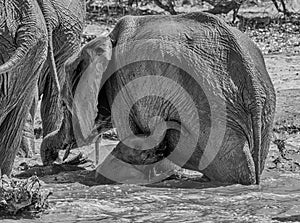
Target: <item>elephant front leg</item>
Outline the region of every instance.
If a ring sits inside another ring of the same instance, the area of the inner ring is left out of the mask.
[[[33,118],[30,113],[28,113],[25,122],[23,132],[23,134],[20,147],[18,154],[19,155],[22,157],[27,157],[25,158],[31,157],[35,152],[35,143],[34,139],[35,139],[34,135],[34,131]]]
[[[27,98],[22,98],[19,103],[15,107],[4,119],[0,124],[0,168],[3,174],[9,175],[12,171],[14,160],[20,145],[23,133],[24,124],[26,120],[26,116],[28,113],[28,105],[33,98],[29,97]]]
[[[30,110],[26,117],[26,120],[24,125],[23,134],[20,147],[19,154],[20,155],[24,157],[31,157],[34,153],[35,155],[35,142],[34,127],[35,121],[34,123],[35,114],[37,109],[38,101],[38,93],[37,88],[36,86],[35,94]]]

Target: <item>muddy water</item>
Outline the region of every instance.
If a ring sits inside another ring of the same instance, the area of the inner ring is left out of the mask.
[[[237,185],[212,187],[200,189],[206,185],[189,182],[186,186],[183,182],[169,182],[172,186],[187,187],[191,188],[180,189],[178,188],[144,187],[128,185],[108,186],[100,186],[89,188],[79,185],[55,185],[57,191],[51,201],[53,207],[47,215],[42,216],[40,220],[44,222],[75,222],[79,221],[112,222],[202,222],[206,221],[239,222],[260,222],[264,221],[268,222],[273,218],[274,222],[282,220],[300,220],[300,178],[299,174],[284,174],[264,179],[261,187],[253,186],[245,186]]]
[[[130,185],[106,185],[90,187],[77,183],[69,184],[48,184],[44,186],[54,191],[54,195],[50,198],[51,209],[36,219],[22,219],[17,222],[146,222],[241,222],[277,222],[300,221],[300,174],[285,172],[279,173],[276,171],[265,170],[261,186],[247,186],[237,185],[225,186],[188,180],[174,180],[166,181],[157,185],[149,187]]]
[[[35,218],[28,219],[24,218],[0,220],[0,222],[65,222],[69,223],[74,222],[166,222],[262,222],[300,222],[300,174],[299,167],[289,171],[288,165],[283,163],[275,168],[274,160],[279,156],[276,147],[273,143],[263,174],[261,185],[246,186],[242,185],[225,185],[202,181],[200,173],[190,172],[183,172],[182,177],[173,179],[147,186],[129,185],[109,185],[87,186],[79,180],[84,173],[69,172],[40,178],[44,181],[43,189],[54,192],[49,198],[50,209]],[[299,164],[300,159],[299,151],[295,152],[295,147],[289,147],[292,152],[292,162]],[[300,135],[296,135],[287,142],[297,145]]]

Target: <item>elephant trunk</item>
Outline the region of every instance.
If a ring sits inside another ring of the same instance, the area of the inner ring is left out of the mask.
[[[71,149],[77,147],[76,141],[74,135],[73,130],[71,125],[72,121],[72,117],[70,112],[65,106],[65,104],[63,104],[64,117],[61,124],[60,128],[52,132],[45,136],[42,142],[40,149],[40,153],[43,165],[45,166],[53,164],[54,162],[55,161],[59,159],[59,150],[66,150],[66,152],[65,156],[63,160],[67,158],[67,154],[69,153]]]
[[[176,130],[180,132],[181,130],[181,125],[177,122],[171,121],[165,122],[163,121],[158,124],[152,134],[148,137],[143,135],[135,136],[137,135],[132,135],[126,138],[119,143],[112,153],[116,157],[128,163],[136,165],[147,164],[151,164],[159,161],[164,158],[169,152],[165,140],[164,140],[167,130],[170,129]]]
[[[24,8],[24,13],[21,17],[21,22],[18,27],[18,29],[16,34],[17,40],[16,38],[17,48],[14,53],[11,57],[7,62],[0,66],[0,74],[8,72],[17,67],[22,63],[24,58],[31,49],[37,44],[38,40],[38,36],[36,35],[37,27],[36,25],[37,21],[35,7],[32,3],[32,2],[27,0],[23,3],[22,7]]]

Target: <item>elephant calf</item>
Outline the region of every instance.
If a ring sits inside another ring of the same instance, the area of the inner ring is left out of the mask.
[[[120,142],[112,153],[121,160],[134,165],[149,165],[160,162],[166,157],[174,163],[188,169],[199,171],[212,180],[224,182],[248,184],[258,184],[269,148],[270,136],[275,109],[275,94],[273,85],[267,72],[262,54],[255,44],[244,34],[212,15],[198,12],[173,16],[128,16],[121,19],[108,37],[98,38],[88,44],[65,64],[68,80],[63,94],[67,108],[61,129],[45,138],[41,148],[43,164],[50,164],[57,158],[59,146],[52,146],[56,138],[61,138],[62,132],[69,132],[68,141],[84,142],[95,129],[95,121],[100,124],[96,127],[101,134],[104,125],[113,125],[117,130]]]

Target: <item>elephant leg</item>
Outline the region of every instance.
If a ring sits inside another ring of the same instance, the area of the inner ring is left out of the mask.
[[[215,150],[209,147],[209,142],[203,141],[198,142],[195,148],[193,153],[185,164],[178,163],[182,157],[186,156],[186,152],[183,150],[175,155],[172,161],[186,169],[197,171],[201,172],[205,176],[211,180],[216,181],[230,183],[252,184],[255,183],[255,171],[254,162],[247,142],[245,137],[233,130],[228,128],[225,134],[220,149],[212,160],[207,163],[207,158],[203,157],[204,151],[210,150],[215,151]],[[177,132],[172,134],[168,135],[166,139],[169,150],[175,150],[179,136]],[[186,146],[186,150],[191,143],[191,139],[185,138],[187,139]],[[206,163],[208,166],[204,169],[200,169],[203,164],[202,162]],[[210,155],[214,156],[213,154]]]
[[[246,185],[255,183],[255,171],[254,162],[252,157],[252,153],[249,148],[248,144],[244,136],[241,135],[231,129],[227,129],[224,137],[222,145],[216,157],[207,168],[201,171],[212,180],[223,182],[233,183],[237,183],[246,184]]]
[[[41,105],[41,114],[43,129],[43,135],[44,137],[50,133],[56,130],[60,127],[62,118],[62,110],[61,106],[60,101],[57,94],[57,90],[55,89],[54,82],[50,76],[48,75],[46,79],[46,83],[45,83],[43,91],[43,95]]]
[[[10,111],[0,124],[0,161],[2,174],[10,174],[13,167],[14,160],[19,148],[21,141],[23,132],[24,124],[26,120],[26,116],[28,113],[30,101],[33,99],[29,95],[28,97],[20,99],[18,104]]]
[[[53,131],[58,130],[61,124],[63,116],[63,111],[60,98],[57,89],[57,85],[63,86],[65,81],[65,72],[63,71],[63,67],[66,60],[74,54],[80,49],[80,43],[75,39],[71,39],[66,43],[62,45],[54,47],[56,50],[58,47],[59,51],[57,53],[55,50],[55,60],[58,79],[59,84],[55,82],[54,79],[55,74],[50,74],[51,70],[48,65],[45,72],[41,79],[39,86],[40,94],[43,94],[41,105],[41,115],[43,127],[43,136],[46,136]]]
[[[27,157],[32,157],[33,153],[35,153],[35,148],[34,135],[33,118],[29,112],[26,117],[23,132],[23,134],[20,147],[18,154],[19,156],[29,158]]]
[[[37,89],[36,87],[36,92],[30,109],[28,115],[27,113],[26,120],[24,126],[20,149],[18,154],[23,157],[30,157],[34,154],[36,153],[35,150],[35,143],[34,126],[34,122],[35,114],[37,109],[38,99],[38,94]]]

